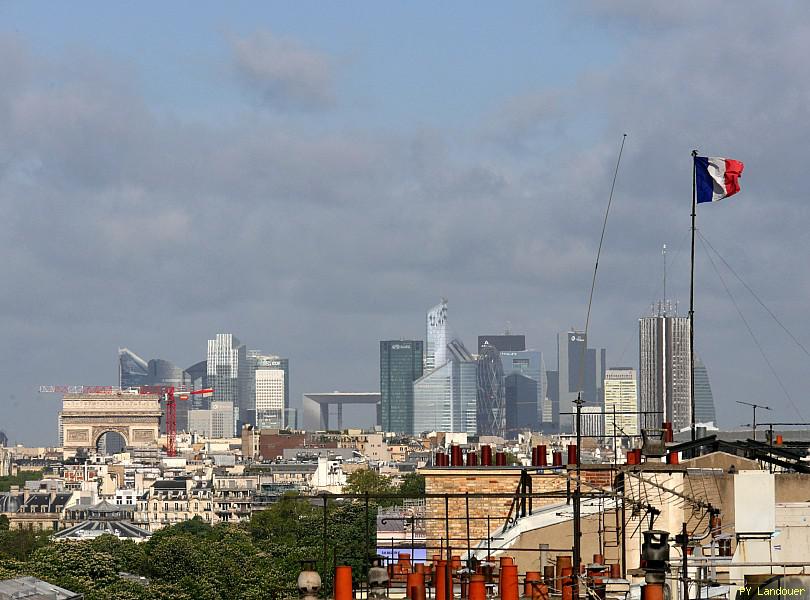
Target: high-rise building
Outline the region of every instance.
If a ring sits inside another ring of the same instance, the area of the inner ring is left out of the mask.
[[[447,344],[445,353],[447,360],[440,366],[424,375],[414,382],[414,417],[413,434],[431,431],[458,432],[475,435],[477,431],[477,399],[478,393],[477,362],[458,339],[454,339]]]
[[[149,384],[148,362],[127,348],[118,348],[119,384],[119,388],[134,388]]]
[[[226,402],[212,401],[210,409],[189,410],[189,428],[190,432],[200,434],[207,438],[231,438],[237,435],[235,420],[235,408],[231,402]]]
[[[447,360],[447,347],[449,342],[447,316],[447,299],[442,298],[440,303],[429,310],[426,317],[426,343],[424,363],[424,372],[426,373],[443,365]]]
[[[635,369],[630,367],[618,367],[606,369],[604,386],[605,408],[605,425],[604,430],[606,439],[611,439],[615,436],[617,440],[617,444],[621,445],[621,440],[627,440],[626,436],[638,435],[638,414],[630,414],[638,412],[638,395],[636,375]]]
[[[478,350],[480,354],[485,346],[493,346],[499,351],[521,351],[526,350],[525,335],[515,335],[507,333],[500,335],[482,335],[478,336]]]
[[[506,381],[506,410],[507,430],[513,434],[522,431],[537,431],[542,428],[543,416],[543,402],[546,396],[547,382],[545,366],[542,353],[538,351],[525,350],[519,351],[501,351],[500,355],[503,366],[503,371]]]
[[[414,382],[423,375],[423,342],[419,340],[392,340],[380,342],[380,382],[381,404],[381,425],[384,432],[410,433],[413,429],[414,399]]]
[[[217,334],[214,340],[208,340],[207,361],[207,375],[208,383],[214,390],[211,402],[231,402],[238,416],[238,426],[245,424],[255,425],[255,404],[251,404],[252,396],[249,392],[248,384],[250,379],[247,362],[247,349],[233,334]]]
[[[604,421],[602,408],[598,406],[583,406],[580,417],[582,426],[582,431],[581,435],[593,438],[602,438],[604,435]]]
[[[698,423],[707,423],[711,422],[717,425],[715,408],[711,386],[707,369],[705,365],[697,353],[695,353],[694,379],[695,387],[694,393],[695,401],[695,421]]]
[[[605,349],[588,348],[585,332],[572,330],[565,333],[558,334],[557,347],[559,382],[559,426],[561,432],[573,432],[573,416],[567,413],[573,413],[574,402],[580,393],[585,406],[603,406],[603,389],[606,355]]]
[[[500,354],[495,347],[485,343],[481,349],[477,361],[478,392],[477,407],[477,430],[479,435],[504,436],[506,425],[506,409],[504,372]]]
[[[689,319],[685,317],[671,316],[668,303],[659,303],[657,314],[639,319],[639,382],[641,419],[640,424],[642,428],[660,428],[662,422],[672,422],[675,432],[691,425],[691,375],[690,371],[691,355],[689,332]]]
[[[242,403],[250,417],[254,419],[253,424],[259,428],[278,429],[286,427],[285,412],[289,407],[289,360],[275,355],[266,355],[256,350],[248,350],[246,359],[248,366],[247,384],[245,392],[246,396]]]

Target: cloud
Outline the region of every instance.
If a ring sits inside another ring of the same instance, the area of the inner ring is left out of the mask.
[[[232,39],[233,66],[239,79],[250,93],[255,95],[265,107],[282,110],[320,110],[335,105],[334,62],[328,55],[305,46],[296,40],[276,35],[268,31],[258,31],[249,36]]]

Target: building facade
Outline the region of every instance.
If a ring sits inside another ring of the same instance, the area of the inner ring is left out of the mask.
[[[506,405],[504,371],[500,353],[495,346],[485,344],[480,351],[477,361],[478,393],[477,406],[477,430],[479,435],[487,435],[504,437],[506,428]]]
[[[247,386],[249,375],[247,364],[247,349],[233,334],[217,334],[214,340],[208,340],[207,359],[207,377],[209,386],[214,389],[212,402],[231,402],[234,407],[237,423],[255,424],[255,406],[250,405],[251,396],[248,392]]]
[[[247,358],[249,375],[248,380],[248,396],[249,414],[255,415],[255,426],[259,428],[283,428],[288,426],[286,419],[287,411],[289,407],[289,360],[275,355],[265,355],[257,351],[248,351]]]
[[[689,319],[685,317],[671,316],[663,305],[659,305],[658,314],[639,319],[639,393],[641,415],[640,424],[641,428],[660,428],[662,422],[672,422],[675,432],[691,425],[691,349],[689,335]]]
[[[127,348],[118,348],[119,388],[133,388],[149,384],[148,362]]]
[[[712,391],[707,368],[697,353],[695,355],[694,378],[695,388],[694,392],[695,402],[695,421],[698,423],[714,423],[716,427],[718,425]]]
[[[516,335],[508,333],[499,335],[484,335],[478,336],[478,350],[480,354],[485,346],[494,346],[497,350],[502,352],[507,351],[521,351],[526,350],[525,335]]]
[[[446,352],[448,359],[443,365],[425,374],[414,383],[414,427],[411,433],[415,435],[428,431],[464,432],[475,436],[477,430],[478,369],[476,361],[459,340],[454,339],[447,345]]]
[[[633,436],[639,434],[638,421],[639,414],[629,414],[638,412],[638,389],[635,369],[628,367],[618,367],[606,370],[604,386],[605,402],[605,422],[604,431],[607,439],[627,440],[626,436]],[[622,444],[618,440],[616,444]]]
[[[507,413],[508,429],[513,433],[520,431],[537,431],[541,428],[543,421],[543,402],[546,396],[547,384],[546,372],[542,353],[534,350],[524,350],[520,351],[501,351],[500,355],[506,380],[507,394]]]
[[[558,334],[557,352],[559,380],[559,426],[561,432],[573,432],[573,419],[571,413],[576,399],[580,392],[585,405],[602,407],[604,404],[603,387],[606,359],[606,349],[587,348],[587,338],[584,332],[573,330]]]
[[[387,432],[407,433],[413,430],[413,418],[414,408],[413,383],[423,375],[423,342],[419,340],[393,340],[380,342],[380,384],[382,429]]]
[[[202,409],[190,410],[188,414],[189,428],[189,432],[199,434],[207,438],[232,438],[237,436],[234,405],[230,402],[212,402],[210,409]]]
[[[447,300],[443,297],[441,302],[429,310],[426,317],[426,342],[424,364],[424,374],[443,365],[447,360],[447,345],[449,341],[447,317]]]

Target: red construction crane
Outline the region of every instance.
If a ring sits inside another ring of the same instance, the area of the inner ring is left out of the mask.
[[[145,394],[158,394],[165,397],[166,405],[166,427],[167,441],[166,448],[167,456],[172,457],[176,456],[176,404],[177,398],[175,394],[182,400],[188,400],[189,395],[210,395],[215,391],[211,388],[207,388],[196,390],[189,390],[185,387],[163,386],[141,386],[138,393]]]

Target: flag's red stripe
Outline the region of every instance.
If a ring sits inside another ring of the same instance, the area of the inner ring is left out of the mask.
[[[739,178],[744,170],[744,164],[740,161],[729,159],[725,159],[725,174],[724,178],[726,197],[733,195],[740,191]]]

